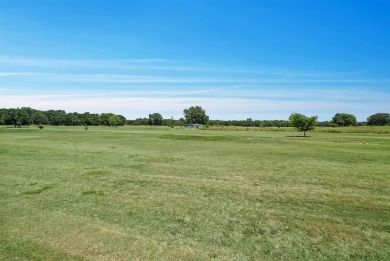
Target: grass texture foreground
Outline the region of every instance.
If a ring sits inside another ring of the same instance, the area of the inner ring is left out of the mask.
[[[390,260],[390,134],[309,132],[310,137],[304,138],[292,131],[230,131],[175,128],[135,127],[91,127],[86,131],[81,127],[10,128],[2,126],[0,130],[0,260]]]

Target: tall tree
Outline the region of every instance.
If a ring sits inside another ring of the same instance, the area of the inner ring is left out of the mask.
[[[44,125],[48,124],[48,118],[44,113],[40,111],[37,111],[32,114],[31,119],[32,123],[38,125],[42,124]]]
[[[332,123],[333,123],[339,126],[355,126],[357,123],[356,117],[352,114],[344,113],[336,113],[332,119]]]
[[[45,112],[46,116],[47,115],[49,122],[49,124],[54,125],[62,125],[64,124],[64,120],[66,113],[64,110],[50,110]]]
[[[2,116],[2,120],[4,124],[14,125],[16,127],[21,127],[21,125],[29,125],[30,123],[30,118],[28,113],[23,107],[22,109],[16,108],[18,109],[9,109],[3,112]]]
[[[98,114],[91,114],[88,112],[84,112],[86,113],[80,114],[78,116],[79,120],[80,118],[80,122],[82,125],[91,126],[95,126],[99,125],[100,121],[100,115]]]
[[[377,114],[370,115],[367,119],[367,125],[380,126],[389,125],[390,123],[390,114],[388,113],[375,113]]]
[[[19,124],[22,125],[30,125],[30,117],[28,111],[24,108],[20,108],[22,109],[16,109],[18,110],[19,120]]]
[[[117,115],[111,115],[108,120],[109,121],[109,125],[107,126],[114,126],[114,127],[122,125],[122,122],[119,116]]]
[[[148,124],[151,125],[157,126],[161,126],[163,122],[163,118],[161,114],[157,113],[152,113],[154,114],[149,114],[149,120]]]
[[[63,117],[63,121],[64,125],[69,126],[73,126],[80,125],[80,119],[78,118],[78,114],[76,113],[68,113]]]
[[[292,113],[289,118],[290,121],[292,126],[299,130],[300,132],[303,131],[304,133],[304,137],[306,137],[306,132],[310,130],[314,129],[315,125],[317,124],[317,120],[318,116],[316,116],[308,117],[302,114],[296,113]]]
[[[109,118],[115,115],[112,113],[102,113],[100,117],[100,124],[106,126],[111,126],[110,123],[109,119],[111,119]]]
[[[190,108],[186,109],[184,109],[183,113],[185,117],[186,121],[186,123],[191,124],[206,124],[209,120],[209,116],[206,115],[206,112],[202,107],[198,106],[191,106]]]
[[[4,113],[3,114],[3,120],[4,124],[9,125],[14,125],[14,127],[18,127],[16,126],[20,125],[20,118],[19,114],[18,109],[9,109]]]
[[[126,118],[122,115],[116,115],[118,116],[120,120],[120,124],[118,125],[123,126],[126,124]]]

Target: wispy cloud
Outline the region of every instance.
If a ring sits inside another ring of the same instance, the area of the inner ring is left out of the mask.
[[[62,82],[80,82],[103,83],[226,83],[230,84],[234,83],[251,84],[307,84],[344,83],[363,83],[390,84],[390,79],[355,79],[349,78],[339,79],[335,78],[323,79],[317,79],[297,78],[293,79],[273,78],[264,78],[260,77],[256,78],[238,77],[179,77],[169,76],[147,75],[117,74],[93,74],[51,73],[29,72],[0,72],[0,77],[27,77],[32,80]]]
[[[42,73],[26,72],[0,72],[0,77],[8,77],[19,76],[17,77],[22,76],[28,76],[39,75]]]
[[[226,95],[228,92],[229,94],[229,90],[234,89],[240,88],[243,86],[227,86],[229,87],[216,88],[208,89],[204,89],[198,90],[175,92],[167,94],[163,97],[167,97],[193,96],[207,94],[213,93],[215,98],[218,94],[223,93]]]
[[[108,69],[133,70],[156,71],[222,71],[229,70],[226,68],[221,68],[201,63],[191,64],[193,63],[184,62],[179,63],[165,59],[156,58],[134,59],[81,59],[76,60],[68,59],[53,59],[33,58],[29,58],[6,56],[0,56],[0,65],[17,67],[22,68],[58,69],[97,69],[101,70]]]
[[[242,119],[246,117],[252,117],[258,119],[268,118],[270,113],[274,115],[279,114],[278,119],[287,119],[290,113],[296,111],[312,114],[319,114],[324,116],[321,120],[327,120],[333,114],[338,111],[361,112],[361,103],[346,103],[334,101],[330,102],[322,102],[306,100],[300,102],[279,100],[275,99],[257,99],[250,100],[238,98],[226,98],[222,99],[202,98],[197,97],[191,98],[159,98],[127,97],[85,97],[81,96],[77,97],[67,96],[43,96],[27,95],[7,96],[1,102],[3,107],[20,107],[28,105],[35,108],[42,109],[64,109],[68,111],[77,111],[82,112],[86,111],[102,113],[110,111],[122,114],[129,118],[144,117],[153,112],[160,112],[166,117],[173,116],[177,118],[182,116],[181,113],[183,109],[193,105],[200,105],[207,109],[208,114],[214,119],[229,119],[233,115],[240,115],[237,119]],[[384,106],[384,102],[370,104],[369,109],[365,109],[365,114],[373,113],[378,111]]]
[[[197,105],[204,106],[212,118],[229,119],[242,119],[248,117],[259,119],[271,118],[276,119],[286,119],[290,113],[294,111],[311,114],[317,114],[325,121],[337,112],[356,113],[359,119],[364,121],[367,114],[388,110],[390,78],[369,78],[364,71],[346,72],[317,72],[274,69],[264,70],[222,67],[198,63],[177,62],[161,59],[78,60],[34,59],[0,56],[0,107],[17,107],[28,106],[40,109],[64,109],[68,111],[115,112],[131,118],[144,116],[152,112],[159,112],[168,117],[172,116],[181,117],[182,110],[188,106]]]
[[[27,58],[4,56],[0,56],[0,64],[9,65],[19,66],[24,67],[52,67],[56,68],[67,67],[75,68],[84,67],[89,67],[96,68],[94,67],[103,68],[123,68],[123,66],[157,64],[161,64],[167,60],[161,59],[107,59],[103,60],[93,59],[80,60],[60,59],[54,59],[32,58]]]
[[[367,72],[365,71],[331,72],[289,70],[268,68],[267,69],[255,68],[248,69],[229,67],[191,61],[175,61],[157,58],[133,59],[73,59],[59,59],[37,58],[16,57],[0,55],[0,65],[17,67],[21,68],[62,69],[120,69],[152,71],[185,71],[217,73],[246,74],[252,75],[294,78],[330,78],[343,77],[350,76],[363,75]]]

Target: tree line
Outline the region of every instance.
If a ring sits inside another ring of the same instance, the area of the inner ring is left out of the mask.
[[[109,126],[138,125],[165,126],[182,126],[193,123],[215,126],[230,126],[253,127],[295,127],[290,118],[289,120],[253,120],[251,117],[244,120],[210,120],[204,109],[199,106],[192,106],[183,110],[184,117],[177,119],[170,118],[165,120],[160,113],[151,113],[148,117],[133,119],[126,119],[124,116],[111,113],[105,113],[99,114],[86,112],[82,113],[72,112],[74,113],[68,113],[63,110],[51,110],[45,111],[34,109],[27,107],[18,108],[0,109],[0,124],[5,125],[13,125],[16,127],[24,125],[51,125],[58,126],[62,125],[67,126],[100,126],[98,125]],[[330,121],[316,122],[317,126],[329,127],[352,126],[361,126],[365,125],[378,126],[390,125],[390,113],[377,113],[369,116],[365,122],[358,122],[353,114],[343,113],[336,113]]]
[[[122,126],[126,124],[126,119],[124,116],[111,113],[96,114],[87,112],[81,114],[76,112],[68,113],[63,110],[52,110],[44,111],[33,109],[29,107],[21,107],[23,108],[0,109],[0,124],[7,125],[14,125],[15,127],[19,127],[23,125],[51,125],[58,126],[62,125],[67,126],[96,126],[100,125],[107,126]]]

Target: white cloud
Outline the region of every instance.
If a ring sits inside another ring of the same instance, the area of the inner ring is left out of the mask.
[[[189,76],[191,77],[168,76],[148,75],[126,74],[94,74],[50,73],[28,72],[0,72],[0,77],[18,77],[17,80],[20,80],[19,76],[27,79],[27,80],[43,82],[62,82],[97,83],[127,84],[148,83],[164,84],[169,83],[173,84],[178,83],[185,83],[190,84],[194,83],[205,84],[216,83],[225,84],[241,84],[264,85],[270,85],[277,84],[281,85],[302,84],[360,84],[375,83],[390,84],[390,80],[386,79],[367,80],[351,79],[290,79],[268,78],[249,78],[241,76],[237,77],[207,77],[201,76],[197,77]]]
[[[353,77],[366,74],[366,71],[329,72],[294,70],[286,70],[278,68],[269,68],[265,69],[253,68],[247,69],[213,65],[200,62],[190,61],[175,61],[158,58],[132,59],[62,59],[14,57],[10,56],[0,55],[0,65],[11,66],[19,68],[64,69],[117,69],[157,71],[172,71],[170,72],[183,71],[218,73],[256,75],[262,77],[275,77],[289,79],[316,79],[321,80],[338,79],[340,80],[347,77]]]
[[[113,112],[122,114],[131,118],[142,117],[152,112],[160,112],[166,117],[181,117],[183,108],[194,105],[202,105],[213,119],[243,119],[250,117],[257,119],[286,119],[291,112],[299,112],[319,115],[321,120],[327,120],[337,112],[355,113],[361,121],[370,114],[377,112],[388,111],[389,90],[390,79],[364,78],[365,72],[312,72],[304,71],[241,69],[213,66],[197,63],[176,63],[168,60],[158,59],[71,60],[24,58],[0,56],[0,107],[20,107],[27,106],[39,109],[63,109],[67,111]]]
[[[59,68],[63,67],[74,68],[86,67],[97,68],[122,68],[128,66],[135,66],[150,65],[162,63],[167,60],[161,59],[107,59],[103,60],[89,59],[80,60],[60,59],[29,58],[16,57],[6,56],[0,56],[0,64],[17,66],[26,67],[50,67]]]
[[[40,73],[30,72],[0,72],[0,77],[8,77],[19,76],[17,77],[22,76],[27,76],[40,75]]]
[[[355,113],[361,116],[359,120],[364,120],[368,115],[382,111],[387,105],[387,101],[383,100],[378,102],[372,101],[367,102],[366,107],[362,108],[361,102],[353,102],[347,103],[340,101],[293,100],[267,99],[224,98],[184,97],[134,97],[123,95],[116,95],[107,96],[103,94],[99,95],[91,95],[85,94],[81,95],[65,95],[59,94],[55,95],[3,95],[0,101],[1,107],[23,107],[28,106],[34,108],[45,110],[52,109],[63,109],[69,112],[75,111],[80,112],[88,111],[97,113],[110,112],[121,114],[129,118],[146,117],[149,113],[158,112],[167,118],[173,116],[176,118],[182,117],[182,112],[184,108],[195,105],[203,106],[212,119],[244,119],[250,117],[256,119],[287,119],[290,113],[297,112],[313,115],[319,115],[321,120],[328,120],[337,112],[342,112]]]

